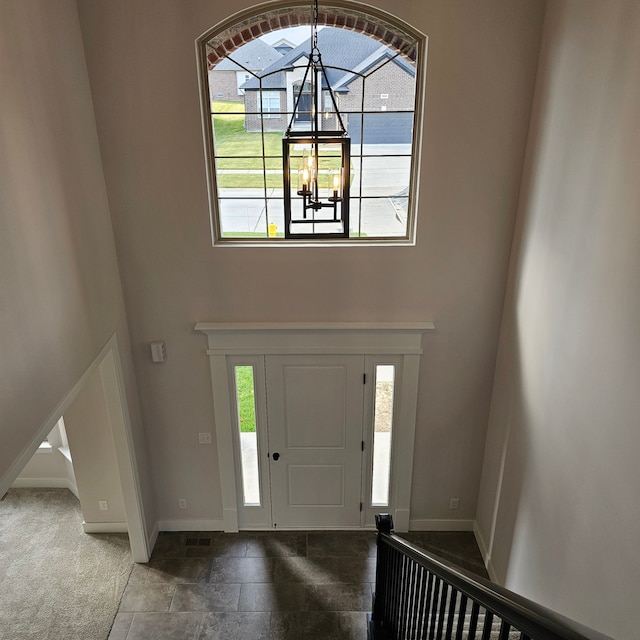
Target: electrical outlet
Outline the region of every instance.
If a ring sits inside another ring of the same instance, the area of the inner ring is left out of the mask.
[[[178,505],[180,509],[186,509],[187,507],[187,502],[185,498],[180,498],[178,501]]]
[[[212,434],[211,432],[208,432],[204,433],[199,433],[199,444],[212,444]]]
[[[99,502],[98,500],[99,509],[102,511],[108,511],[108,502],[105,500],[100,500]]]
[[[458,498],[451,498],[450,501],[450,510],[455,510],[459,508],[460,499]]]

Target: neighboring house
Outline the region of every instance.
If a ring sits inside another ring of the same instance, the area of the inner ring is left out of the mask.
[[[211,100],[242,102],[244,98],[244,92],[241,87],[256,74],[261,72],[281,58],[282,54],[262,40],[258,39],[245,44],[215,66],[209,69],[209,85],[211,89]]]
[[[413,65],[390,48],[363,34],[342,29],[324,28],[318,32],[318,45],[330,84],[345,125],[354,141],[359,141],[361,128],[361,112],[379,112],[371,119],[371,114],[365,115],[365,142],[410,142],[415,90],[415,69]],[[242,85],[244,92],[247,131],[259,131],[263,128],[268,131],[284,131],[287,127],[298,96],[302,90],[293,124],[307,129],[311,118],[311,98],[309,77],[301,88],[311,49],[311,39],[308,39]],[[328,88],[323,77],[323,109],[333,110]],[[330,117],[320,122],[323,129],[337,129],[336,117]]]

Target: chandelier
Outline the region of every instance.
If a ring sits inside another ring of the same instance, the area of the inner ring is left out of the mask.
[[[283,138],[283,170],[284,194],[285,238],[309,239],[338,237],[349,238],[350,143],[327,74],[318,45],[318,0],[314,0],[312,26],[311,47],[307,66],[295,91],[293,111]]]

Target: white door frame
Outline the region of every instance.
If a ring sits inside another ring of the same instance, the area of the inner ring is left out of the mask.
[[[235,457],[229,453],[234,451],[233,389],[229,387],[228,362],[229,356],[247,356],[301,354],[358,354],[366,356],[385,355],[403,356],[400,373],[401,385],[394,427],[395,433],[391,477],[392,494],[389,498],[396,531],[408,531],[409,522],[419,365],[422,349],[421,342],[423,333],[435,329],[433,322],[411,323],[237,323],[218,323],[200,322],[195,325],[195,329],[207,335],[212,381],[215,427],[222,494],[223,520],[224,532],[235,532],[239,531],[238,514],[238,489]]]

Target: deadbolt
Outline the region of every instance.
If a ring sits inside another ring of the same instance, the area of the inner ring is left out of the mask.
[[[279,459],[280,455],[278,452],[274,452],[272,455],[273,460],[276,461]]]

